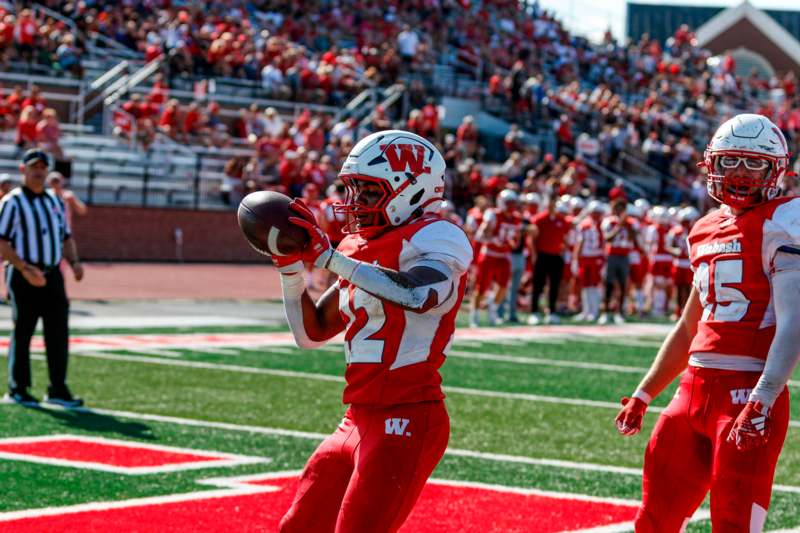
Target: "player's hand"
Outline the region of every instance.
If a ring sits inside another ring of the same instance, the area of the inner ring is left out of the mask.
[[[72,263],[71,262],[70,266],[73,272],[74,277],[77,282],[79,282],[83,279],[84,275],[84,270],[82,265],[80,261],[76,261]]]
[[[303,201],[299,199],[295,199],[289,204],[289,208],[299,216],[295,217],[290,217],[289,222],[305,229],[309,236],[310,240],[302,252],[301,256],[303,261],[311,263],[320,268],[325,268],[330,257],[333,251],[328,237],[317,222],[315,216]]]
[[[638,398],[623,397],[621,400],[622,408],[617,415],[615,420],[617,428],[620,434],[627,436],[632,436],[636,434],[641,430],[643,418],[648,406],[645,402]]]
[[[769,417],[769,410],[759,402],[755,402],[749,401],[734,422],[731,430],[727,438],[727,442],[735,444],[738,450],[742,451],[751,450],[764,445],[769,439],[771,427],[771,421]]]
[[[35,287],[44,287],[46,284],[46,279],[43,273],[40,269],[33,265],[29,264],[25,264],[21,272],[28,283]]]

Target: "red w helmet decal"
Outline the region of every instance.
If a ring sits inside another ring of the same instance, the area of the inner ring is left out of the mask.
[[[416,177],[423,173],[430,173],[430,167],[424,165],[425,155],[425,149],[422,145],[402,144],[391,144],[389,145],[381,145],[381,149],[384,150],[384,154],[392,170],[396,172],[408,172]]]

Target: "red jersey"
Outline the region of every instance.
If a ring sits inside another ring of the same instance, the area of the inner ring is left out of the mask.
[[[800,251],[800,197],[777,198],[755,207],[737,216],[724,207],[700,219],[691,230],[688,237],[689,251],[694,277],[694,286],[698,293],[704,310],[689,351],[693,354],[700,353],[720,354],[726,356],[742,356],[765,360],[775,332],[775,315],[771,299],[771,273],[776,252],[782,247]]]
[[[645,245],[648,256],[652,262],[672,262],[672,256],[666,246],[669,227],[661,224],[652,224],[645,229]]]
[[[599,223],[590,218],[586,218],[577,226],[577,236],[581,243],[579,253],[579,257],[583,258],[590,257],[602,257],[604,254],[604,239]]]
[[[689,231],[681,225],[676,225],[668,232],[666,240],[667,244],[672,248],[679,250],[678,255],[673,255],[673,264],[678,268],[691,268],[689,257],[689,250],[687,240]]]
[[[440,260],[453,270],[453,288],[448,298],[439,305],[423,313],[410,312],[393,303],[378,298],[340,278],[338,282],[340,313],[345,323],[345,348],[347,363],[344,403],[382,406],[444,399],[438,369],[443,363],[454,334],[456,315],[463,297],[467,278],[465,274],[472,260],[472,249],[462,229],[436,216],[426,216],[410,223],[390,230],[372,239],[366,240],[355,234],[346,236],[337,248],[339,252],[351,258],[396,270],[408,270],[421,260]]]
[[[560,255],[563,251],[567,234],[572,230],[572,225],[563,214],[557,212],[552,214],[547,210],[536,214],[530,221],[537,227],[538,231],[535,242],[535,248],[537,252],[553,255]]]
[[[517,213],[509,213],[493,208],[486,211],[484,218],[484,223],[491,224],[491,230],[484,234],[484,244],[481,250],[481,254],[496,257],[508,257],[512,250],[516,245],[521,237],[522,223],[522,217]]]
[[[611,240],[606,242],[606,254],[610,256],[628,256],[633,251],[638,248],[637,242],[631,236],[627,230],[623,229]],[[619,217],[613,215],[605,218],[601,224],[601,228],[604,234],[614,230],[620,223]],[[635,218],[629,217],[625,217],[626,222],[633,228],[634,235],[638,234],[639,230],[639,225]]]

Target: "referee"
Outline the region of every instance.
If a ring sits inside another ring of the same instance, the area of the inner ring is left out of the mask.
[[[64,203],[51,191],[44,188],[49,166],[48,154],[39,149],[30,149],[24,155],[20,166],[23,184],[5,195],[0,203],[0,253],[6,262],[5,279],[11,303],[14,323],[8,355],[8,377],[9,391],[4,398],[4,402],[32,406],[38,405],[38,400],[27,391],[31,384],[30,357],[30,344],[38,319],[42,317],[50,383],[45,401],[69,408],[82,406],[84,401],[71,395],[66,383],[68,356],[68,306],[63,277],[59,268],[63,255],[69,264],[77,282],[83,278],[83,270],[65,215]]]

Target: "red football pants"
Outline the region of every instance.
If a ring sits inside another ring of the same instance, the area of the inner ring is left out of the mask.
[[[281,521],[280,532],[327,533],[395,532],[403,524],[417,500],[428,478],[444,454],[449,437],[449,418],[443,401],[384,407],[350,406],[336,431],[322,442],[309,460],[302,474],[292,506]]]
[[[751,390],[757,383],[760,373],[729,371],[689,367],[682,377],[676,395],[660,417],[651,436],[645,455],[643,483],[643,501],[636,518],[636,533],[677,533],[700,504],[710,488],[712,526],[714,533],[760,532],[770,501],[774,472],[789,423],[789,393],[785,388],[771,411],[772,433],[765,446],[744,452],[737,450],[734,443],[725,442],[733,422],[743,408]]]
[[[483,295],[491,288],[492,282],[496,282],[500,288],[506,288],[509,283],[511,275],[511,262],[509,257],[499,257],[484,255],[479,255],[477,261],[477,278],[475,287],[478,294]]]

